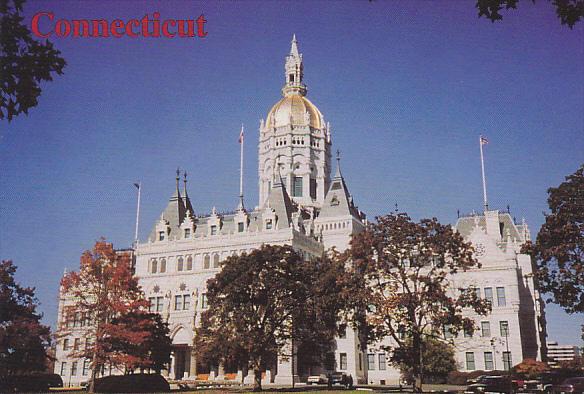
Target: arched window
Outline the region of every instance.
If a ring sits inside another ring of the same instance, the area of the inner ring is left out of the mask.
[[[157,260],[155,259],[154,258],[151,262],[151,273],[157,273]]]
[[[187,267],[185,268],[189,271],[192,270],[193,266],[193,260],[192,256],[188,256],[187,259]]]
[[[177,263],[177,271],[183,271],[184,267],[184,261],[183,257],[179,257]]]
[[[165,273],[166,271],[166,261],[165,259],[161,259],[160,264],[160,273]]]
[[[213,257],[213,268],[218,268],[219,266],[219,255],[217,254],[216,253]]]
[[[210,267],[210,257],[209,255],[205,255],[204,258],[204,263],[203,268],[205,269],[209,269]]]

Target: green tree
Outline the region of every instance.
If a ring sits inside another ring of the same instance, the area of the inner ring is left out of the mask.
[[[557,16],[559,17],[562,24],[566,24],[571,28],[582,18],[584,18],[584,0],[549,0],[555,8]],[[501,13],[501,9],[516,9],[519,0],[476,0],[476,7],[479,12],[479,17],[485,17],[489,19],[493,22],[501,20],[503,17]],[[535,4],[535,0],[531,1]]]
[[[45,81],[52,81],[54,72],[61,75],[66,64],[65,60],[60,57],[60,51],[56,50],[51,42],[47,40],[43,42],[33,39],[30,31],[24,23],[22,15],[24,0],[0,0],[0,120],[7,118],[9,122],[13,117],[23,113],[28,114],[28,110],[38,104],[38,98],[41,93],[40,82]]]
[[[436,382],[445,382],[449,373],[458,369],[454,355],[454,349],[451,344],[434,338],[425,338],[421,344],[423,364],[422,369],[422,375],[431,381]],[[415,354],[411,340],[408,340],[405,347],[397,349],[391,356],[391,362],[395,365],[399,367],[405,381],[414,382],[413,370],[412,365],[414,364],[410,357]]]
[[[401,362],[407,364],[415,381],[413,390],[420,391],[423,378],[423,343],[429,338],[444,339],[446,333],[455,335],[461,330],[472,331],[475,327],[474,320],[463,315],[464,308],[472,308],[477,314],[484,315],[490,311],[490,303],[477,297],[475,288],[457,289],[452,287],[449,276],[458,272],[481,267],[473,256],[473,247],[450,227],[442,225],[435,219],[424,219],[415,224],[406,214],[401,213],[378,217],[376,223],[370,223],[364,231],[354,236],[349,250],[341,256],[341,261],[352,268],[353,281],[351,295],[354,301],[356,310],[366,311],[361,328],[371,343],[390,336],[394,344],[386,349],[390,353],[396,351],[400,354],[409,354],[408,358],[402,357]]]
[[[16,375],[45,370],[47,359],[47,351],[50,344],[50,329],[40,323],[42,315],[36,312],[38,302],[34,294],[34,288],[23,288],[15,281],[14,276],[17,268],[10,260],[4,260],[0,265],[0,375]]]
[[[222,270],[206,284],[209,309],[202,313],[201,327],[197,329],[196,345],[198,356],[209,363],[223,362],[253,369],[254,373],[254,390],[261,390],[261,372],[277,355],[292,356],[291,348],[301,347],[306,341],[312,343],[314,353],[320,355],[325,353],[325,348],[333,339],[338,330],[337,323],[342,304],[335,295],[339,292],[340,281],[336,280],[336,274],[342,271],[342,267],[332,260],[324,258],[307,262],[289,246],[265,246],[244,255],[230,257],[223,263]]]
[[[584,312],[584,164],[574,174],[567,176],[565,181],[556,188],[549,188],[548,204],[551,212],[545,216],[545,222],[539,231],[534,245],[526,245],[525,251],[531,253],[538,265],[537,276],[539,285],[542,291],[551,294],[551,298],[546,301],[556,303],[563,307],[568,313]]]

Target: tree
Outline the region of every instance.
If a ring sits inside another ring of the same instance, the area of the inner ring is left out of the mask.
[[[431,338],[425,338],[422,343],[422,357],[423,361],[422,372],[422,376],[427,377],[431,377],[434,382],[444,383],[447,377],[450,372],[457,370],[456,361],[454,357],[454,349],[451,344]],[[409,382],[414,382],[413,371],[412,367],[413,363],[411,357],[415,354],[412,350],[413,347],[410,339],[404,348],[396,349],[391,356],[391,362],[399,367],[403,378]]]
[[[525,251],[531,253],[538,265],[537,278],[541,291],[550,293],[552,297],[546,301],[561,305],[569,313],[584,312],[584,164],[574,174],[567,176],[565,181],[556,188],[548,189],[549,196],[548,203],[551,213],[545,216],[545,222],[539,231],[534,245],[526,245]]]
[[[28,110],[38,104],[38,98],[41,93],[40,82],[45,81],[51,81],[53,72],[61,75],[66,64],[65,60],[60,57],[60,51],[56,50],[51,42],[47,40],[44,43],[33,39],[30,31],[24,23],[22,15],[24,0],[0,0],[0,120],[6,118],[10,121],[13,117],[23,113],[28,114]]]
[[[395,345],[386,348],[389,352],[396,351],[410,354],[409,358],[402,358],[402,363],[408,363],[415,381],[413,390],[420,391],[423,377],[423,343],[429,338],[444,340],[444,334],[455,335],[461,330],[475,330],[474,320],[463,316],[464,308],[472,308],[477,314],[484,315],[490,311],[489,301],[479,299],[474,288],[456,289],[452,287],[449,276],[458,272],[481,267],[474,258],[472,246],[450,227],[442,225],[435,219],[424,219],[417,223],[413,222],[406,213],[378,217],[376,223],[370,223],[364,231],[353,237],[350,249],[341,256],[347,266],[352,266],[352,274],[354,278],[352,294],[356,310],[367,311],[361,331],[365,332],[370,343],[390,337]]]
[[[556,15],[560,18],[561,24],[566,24],[571,28],[582,18],[584,18],[584,0],[549,0],[556,9]],[[503,17],[500,12],[503,8],[508,9],[516,9],[519,0],[477,0],[476,7],[479,12],[479,17],[483,16],[489,19],[493,22],[501,20]],[[531,1],[535,4],[535,0]]]
[[[533,359],[526,359],[513,367],[513,372],[526,378],[527,379],[534,379],[541,374],[550,370],[548,366],[545,362],[538,361]]]
[[[41,371],[45,370],[47,359],[47,350],[50,344],[50,328],[40,323],[42,315],[36,312],[38,301],[35,297],[33,288],[28,287],[23,288],[15,280],[14,275],[17,268],[10,260],[3,260],[0,267],[0,375],[15,375]]]
[[[337,332],[337,321],[341,303],[335,296],[339,286],[334,273],[343,269],[338,264],[329,259],[324,258],[313,261],[306,261],[289,246],[262,246],[262,248],[240,256],[233,256],[225,260],[221,271],[206,283],[209,309],[203,312],[200,326],[197,330],[195,344],[201,359],[209,363],[225,362],[247,367],[254,370],[254,390],[261,390],[261,371],[278,355],[291,357],[294,349],[309,341],[314,344],[315,353],[323,353],[325,345],[331,342]]]
[[[72,319],[79,320],[78,315],[89,321],[86,333],[91,340],[90,345],[72,352],[74,357],[84,357],[91,360],[91,374],[88,391],[93,392],[95,379],[101,368],[107,364],[119,367],[126,367],[127,372],[134,368],[159,365],[153,362],[151,353],[145,352],[144,347],[155,338],[163,336],[168,332],[166,327],[152,315],[144,312],[148,304],[131,270],[131,255],[127,252],[116,252],[111,244],[101,240],[96,243],[93,249],[82,254],[79,272],[72,272],[64,276],[61,283],[67,306],[65,311],[66,317],[60,330],[60,336],[66,336]]]

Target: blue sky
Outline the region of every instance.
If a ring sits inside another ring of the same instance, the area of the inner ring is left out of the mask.
[[[172,193],[176,167],[189,171],[191,197],[198,213],[237,207],[239,152],[237,138],[241,122],[246,126],[245,190],[247,206],[257,206],[257,138],[259,121],[279,98],[283,79],[283,63],[293,32],[297,35],[305,62],[305,76],[310,98],[332,124],[334,149],[342,150],[344,174],[357,205],[371,217],[391,211],[395,204],[415,218],[435,216],[445,223],[455,223],[458,209],[462,214],[482,207],[478,135],[484,133],[490,142],[485,151],[490,207],[504,209],[509,204],[518,221],[525,217],[534,237],[543,221],[548,187],[558,185],[584,161],[584,36],[582,23],[572,30],[560,25],[551,5],[545,1],[519,3],[518,10],[505,12],[501,24],[478,18],[472,1],[428,2],[200,2],[28,1],[24,7],[28,20],[39,10],[53,11],[57,19],[105,18],[129,20],[159,11],[162,18],[186,19],[206,15],[208,36],[204,39],[56,38],[52,40],[68,62],[64,75],[44,85],[38,106],[9,124],[0,122],[0,216],[0,256],[18,264],[18,280],[36,288],[47,323],[55,323],[58,283],[64,269],[77,269],[80,254],[103,235],[117,247],[128,247],[133,239],[136,195],[132,182],[143,181],[140,238],[145,237]],[[549,339],[572,344],[581,343],[578,326],[584,322],[583,315],[568,316],[555,306],[547,306]]]

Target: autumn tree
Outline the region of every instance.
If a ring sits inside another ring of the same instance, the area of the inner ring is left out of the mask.
[[[549,371],[548,365],[544,362],[533,359],[526,359],[513,367],[513,372],[528,379],[534,379],[543,373]]]
[[[556,303],[563,307],[568,313],[584,313],[584,164],[574,174],[567,176],[565,181],[556,188],[549,188],[548,204],[551,212],[545,216],[545,222],[542,226],[533,245],[527,245],[525,250],[533,255],[538,265],[537,276],[540,288],[544,292],[550,293],[551,297],[548,301]]]
[[[47,350],[50,344],[50,328],[40,323],[42,315],[36,311],[38,303],[34,293],[34,288],[19,286],[14,277],[17,268],[10,260],[3,260],[0,265],[0,377],[10,375],[18,375],[45,370],[47,359]]]
[[[40,82],[45,81],[51,81],[55,73],[61,75],[66,64],[65,60],[60,57],[60,52],[54,48],[53,44],[47,40],[43,42],[33,38],[29,29],[23,21],[22,15],[24,0],[0,0],[0,120],[7,118],[9,122],[13,117],[23,113],[28,115],[28,110],[38,104],[38,98],[41,93]]]
[[[339,292],[340,283],[335,278],[344,268],[326,257],[307,262],[289,246],[263,246],[262,248],[240,256],[233,256],[225,260],[221,271],[206,284],[209,309],[202,313],[201,326],[197,331],[196,346],[200,358],[209,362],[227,362],[254,370],[254,390],[261,390],[261,372],[276,355],[292,356],[291,349],[301,348],[304,343],[311,341],[314,354],[324,355],[326,347],[337,333],[337,319],[343,304],[335,295]]]
[[[89,322],[85,333],[90,340],[90,346],[75,350],[70,354],[75,357],[83,357],[90,360],[91,375],[89,383],[89,391],[93,392],[95,378],[102,367],[109,364],[118,367],[126,367],[127,372],[133,368],[140,368],[152,363],[151,354],[144,351],[143,347],[154,337],[162,335],[155,327],[165,331],[164,326],[150,314],[144,313],[149,303],[145,299],[131,268],[131,254],[127,252],[116,252],[111,244],[102,240],[97,242],[92,250],[82,253],[79,272],[72,272],[64,276],[61,283],[66,302],[64,325],[60,329],[60,337],[68,335],[72,316],[86,316]]]
[[[354,236],[350,248],[341,257],[347,267],[351,267],[354,282],[352,296],[355,303],[355,310],[367,310],[361,331],[365,332],[371,343],[390,337],[394,345],[385,349],[390,353],[396,352],[410,355],[401,359],[401,363],[407,363],[414,379],[414,391],[420,391],[423,377],[423,344],[431,339],[444,340],[445,329],[455,336],[461,330],[472,331],[475,326],[473,319],[464,316],[463,311],[468,307],[481,316],[490,312],[490,302],[478,298],[474,288],[461,289],[453,288],[449,276],[458,272],[481,267],[473,256],[473,247],[448,225],[442,225],[435,219],[424,219],[417,223],[412,221],[405,213],[377,217],[377,223],[370,223],[364,231]]]
[[[571,29],[580,19],[584,18],[584,0],[548,0],[555,7],[556,13],[562,24],[567,24]],[[519,0],[476,0],[476,7],[479,12],[479,17],[485,17],[489,19],[493,22],[502,20],[503,16],[500,11],[503,10],[516,9]],[[531,1],[535,4],[535,0]]]

